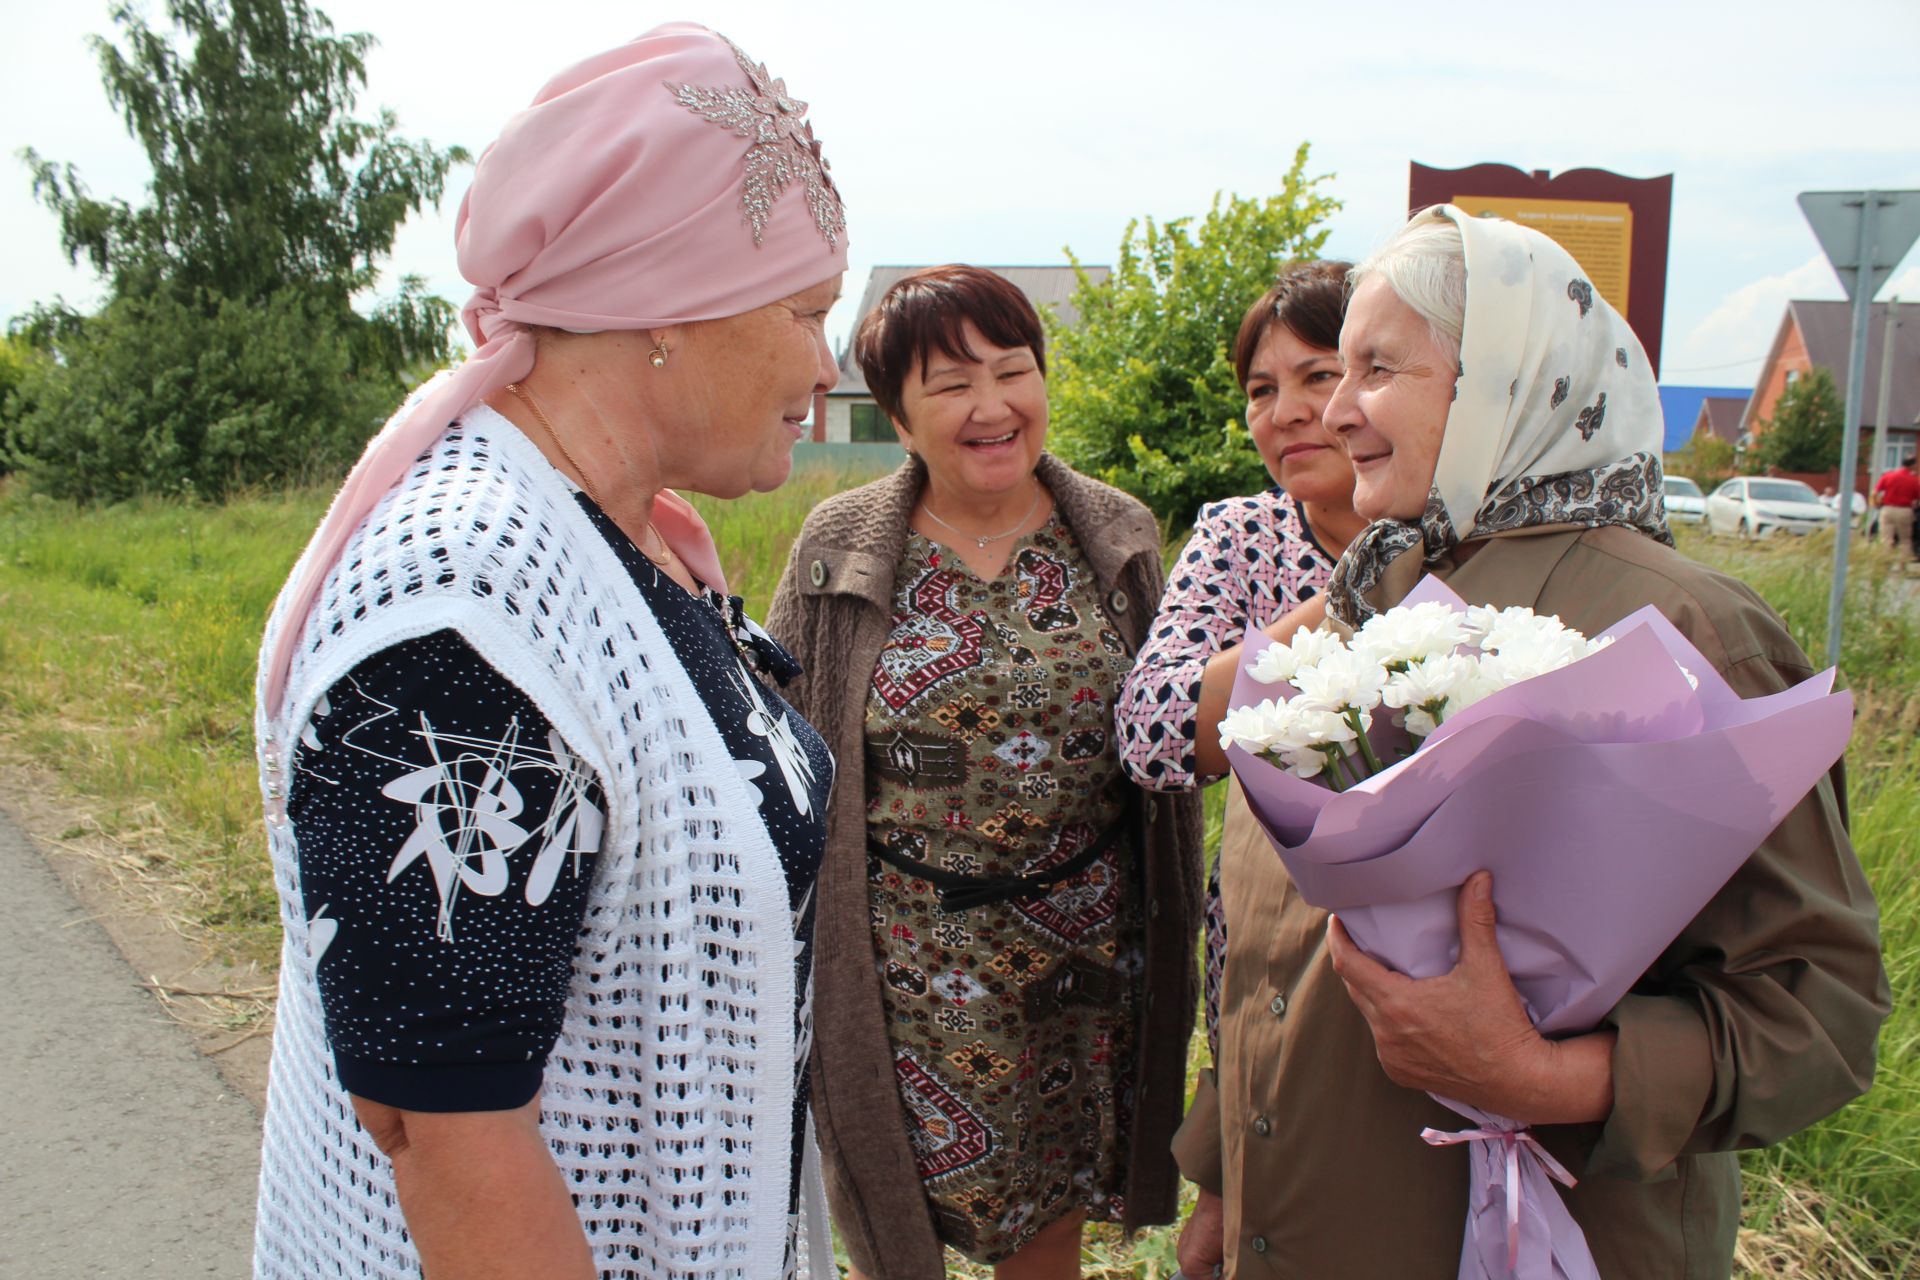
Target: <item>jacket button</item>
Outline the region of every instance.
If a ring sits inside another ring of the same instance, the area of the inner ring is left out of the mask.
[[[1269,1004],[1270,1011],[1277,1017],[1284,1016],[1287,1008],[1287,1002],[1285,996],[1277,993]]]
[[[1271,1135],[1272,1127],[1270,1121],[1266,1116],[1259,1116],[1253,1123],[1252,1127],[1255,1134],[1263,1138]]]
[[[1268,1249],[1268,1245],[1263,1236],[1256,1235],[1251,1238],[1249,1243],[1253,1252],[1260,1254],[1266,1253]]]
[[[828,575],[826,566],[823,560],[815,559],[810,566],[809,575],[812,585],[817,588],[824,586]]]
[[[1130,603],[1130,598],[1124,590],[1116,589],[1110,594],[1108,603],[1113,613],[1124,613],[1128,610]]]

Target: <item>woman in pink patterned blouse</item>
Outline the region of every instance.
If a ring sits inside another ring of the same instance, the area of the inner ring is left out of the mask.
[[[1354,477],[1346,454],[1321,417],[1342,370],[1336,347],[1345,309],[1347,262],[1315,262],[1289,270],[1246,312],[1234,343],[1235,370],[1248,396],[1246,425],[1276,486],[1259,494],[1228,498],[1203,508],[1174,568],[1146,642],[1121,689],[1115,712],[1121,765],[1136,784],[1153,791],[1184,791],[1208,784],[1227,772],[1217,733],[1239,659],[1239,638],[1251,622],[1282,638],[1321,619],[1317,600],[1346,544],[1368,523],[1352,509]],[[1207,891],[1205,997],[1209,1049],[1214,1050],[1225,939],[1217,860]],[[1193,1221],[1222,1212],[1219,1196],[1203,1186]],[[1219,1231],[1188,1233],[1218,1241]]]

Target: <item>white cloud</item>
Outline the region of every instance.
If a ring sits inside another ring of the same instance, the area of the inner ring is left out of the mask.
[[[1740,385],[1757,377],[1789,300],[1842,297],[1838,281],[1824,256],[1818,253],[1791,270],[1762,278],[1734,291],[1668,351],[1663,361],[1662,376],[1665,381],[1709,385]]]
[[[1102,7],[977,0],[961,22],[942,8],[846,0],[825,25],[783,0],[696,0],[683,8],[733,33],[808,99],[850,208],[855,265],[846,294],[857,300],[869,262],[1058,260],[1064,242],[1090,261],[1109,261],[1129,217],[1203,212],[1214,191],[1272,192],[1301,138],[1314,141],[1312,172],[1338,171],[1328,191],[1346,201],[1328,249],[1356,256],[1378,245],[1404,214],[1408,160],[1448,167],[1492,160],[1557,170],[1584,165],[1676,177],[1664,363],[1676,370],[1762,356],[1786,299],[1797,291],[1837,296],[1830,272],[1792,283],[1813,244],[1792,196],[1805,187],[1920,186],[1911,138],[1883,121],[1920,118],[1920,81],[1902,66],[1862,74],[1847,48],[1779,39],[1780,22],[1804,16],[1783,0],[1756,0],[1732,28],[1719,11],[1652,0],[1619,0],[1606,31],[1524,0],[1481,0],[1471,24],[1425,0],[1379,0],[1370,20],[1395,38],[1352,46],[1351,20],[1336,7],[1197,0],[1174,23],[1146,0],[1112,0]],[[393,106],[407,135],[481,148],[548,70],[649,24],[648,7],[625,0],[554,0],[530,26],[524,0],[467,0],[451,27],[439,7],[378,0],[319,0],[340,30],[378,33],[361,110]],[[0,227],[9,269],[0,275],[0,319],[58,291],[81,303],[97,295],[90,273],[66,266],[51,215],[33,204],[12,153],[24,144],[77,166],[97,193],[139,198],[144,166],[103,96],[83,34],[112,30],[102,3],[21,6],[12,41],[0,48]],[[452,222],[466,174],[456,174],[443,210],[415,218],[402,233],[391,264],[459,303],[468,291],[454,269]],[[1920,40],[1920,6],[1888,0],[1831,0],[1821,13],[1830,26],[1871,19],[1890,49]],[[1746,368],[1677,375],[1683,379],[1737,381]],[[836,334],[851,325],[851,300],[833,317]],[[500,31],[513,31],[513,58],[499,57]],[[1630,64],[1638,73],[1630,86],[1610,70]],[[1543,55],[1570,42],[1579,57]]]
[[[1763,278],[1736,290],[1671,348],[1663,362],[1662,377],[1668,382],[1714,385],[1741,385],[1757,378],[1790,300],[1836,300],[1844,297],[1837,277],[1823,254],[1816,254],[1792,270]],[[1920,264],[1897,275],[1875,295],[1879,302],[1896,296],[1909,303],[1920,303]]]

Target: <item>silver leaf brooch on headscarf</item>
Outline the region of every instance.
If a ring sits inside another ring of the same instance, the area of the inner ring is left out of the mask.
[[[762,244],[764,229],[776,200],[795,179],[802,183],[813,222],[831,247],[846,228],[843,201],[829,174],[829,166],[805,116],[808,104],[789,96],[783,79],[772,79],[763,63],[757,64],[731,40],[726,41],[749,80],[750,88],[715,88],[665,82],[676,100],[696,114],[753,142],[746,154],[741,200],[756,245]]]

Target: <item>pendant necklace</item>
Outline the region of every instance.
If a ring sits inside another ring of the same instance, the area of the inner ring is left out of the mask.
[[[1027,510],[1016,525],[1002,533],[984,536],[971,533],[957,528],[934,513],[924,497],[920,505],[930,519],[943,528],[961,537],[975,541],[978,548],[984,550],[992,543],[1015,535],[1026,525],[1038,507],[1043,488],[1036,483],[1035,495]]]

